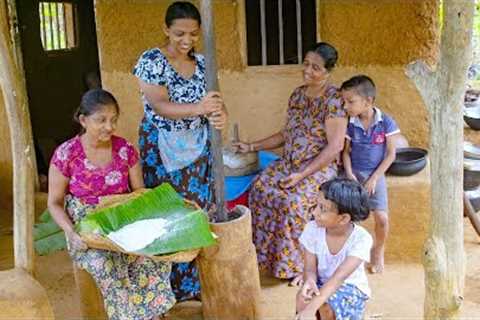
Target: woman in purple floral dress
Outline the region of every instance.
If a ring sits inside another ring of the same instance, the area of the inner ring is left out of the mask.
[[[237,146],[240,152],[249,152],[284,147],[282,158],[274,162],[259,175],[253,183],[249,201],[252,212],[253,234],[260,267],[269,271],[277,278],[286,279],[295,279],[294,283],[298,282],[303,271],[303,255],[298,240],[305,225],[309,221],[322,183],[337,176],[337,162],[338,156],[343,147],[347,122],[342,100],[336,87],[329,83],[330,72],[337,61],[337,50],[327,43],[317,43],[305,56],[303,75],[305,84],[295,89],[290,98],[285,129],[265,139],[249,143],[239,142]]]
[[[83,128],[83,133],[65,142],[57,148],[52,158],[49,171],[49,184],[48,207],[57,224],[65,231],[69,252],[77,267],[85,270],[91,274],[103,296],[105,309],[109,319],[156,319],[170,309],[175,302],[169,279],[171,263],[156,262],[148,258],[103,250],[88,248],[74,229],[74,225],[98,204],[100,197],[109,195],[126,193],[144,186],[138,154],[134,147],[123,138],[113,135],[119,112],[118,104],[112,94],[100,89],[94,89],[85,93],[76,116]]]

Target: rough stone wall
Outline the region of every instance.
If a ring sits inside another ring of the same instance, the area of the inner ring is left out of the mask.
[[[423,59],[433,64],[437,58],[438,30],[438,0],[323,0],[319,2],[320,15],[319,19],[321,39],[334,44],[341,54],[340,63],[344,65],[405,65],[417,59]]]

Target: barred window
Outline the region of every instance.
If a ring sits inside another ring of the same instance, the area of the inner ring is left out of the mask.
[[[252,66],[259,65],[272,65],[295,64],[301,63],[306,50],[316,42],[316,9],[315,0],[245,0],[247,32],[247,49],[248,65]]]
[[[76,38],[75,8],[74,4],[65,2],[39,2],[40,27],[40,31],[42,46],[45,51],[66,50],[71,49],[77,46]]]

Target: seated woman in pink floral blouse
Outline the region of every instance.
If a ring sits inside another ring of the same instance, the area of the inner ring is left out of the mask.
[[[170,287],[169,277],[171,264],[162,262],[155,262],[148,258],[88,248],[74,229],[74,224],[84,217],[86,213],[97,205],[100,197],[115,194],[127,193],[144,186],[138,154],[134,147],[123,138],[113,135],[119,114],[119,105],[110,93],[101,89],[94,89],[85,93],[75,117],[83,128],[82,133],[59,146],[52,157],[49,170],[49,184],[48,207],[57,224],[65,231],[70,254],[76,265],[91,274],[102,294],[109,319],[156,319],[167,311],[173,306],[175,299]]]

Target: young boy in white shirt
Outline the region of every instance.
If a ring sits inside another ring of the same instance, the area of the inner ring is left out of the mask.
[[[318,199],[318,203],[313,213],[315,219],[307,224],[300,238],[300,242],[305,249],[304,276],[304,283],[297,295],[296,305],[297,313],[296,319],[314,319],[319,317],[323,320],[332,319],[340,320],[345,319],[362,319],[366,303],[370,295],[370,291],[366,274],[364,264],[370,260],[370,252],[373,240],[368,231],[355,223],[367,219],[369,215],[368,194],[364,188],[356,181],[338,178],[322,184],[322,192]]]

